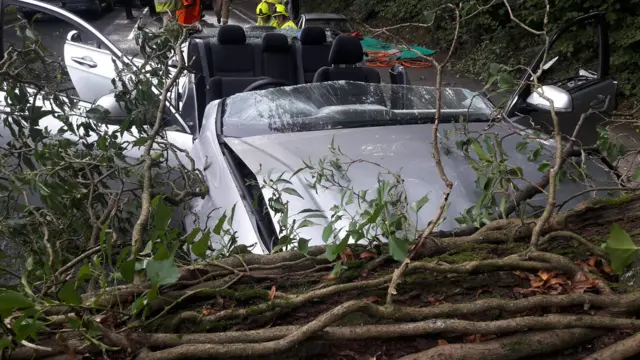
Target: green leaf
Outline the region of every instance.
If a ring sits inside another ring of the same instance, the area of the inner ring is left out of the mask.
[[[491,159],[486,153],[482,147],[482,146],[477,140],[473,139],[471,139],[471,145],[470,145],[473,150],[478,156],[480,160],[489,162],[492,160]]]
[[[499,88],[504,89],[509,89],[513,87],[515,83],[515,82],[513,78],[510,74],[505,72],[500,74],[498,80],[498,84]]]
[[[333,232],[333,225],[334,224],[330,223],[324,228],[322,235],[322,238],[323,242],[327,243]]]
[[[304,219],[298,224],[297,229],[301,229],[307,227],[317,226],[318,224],[312,221],[307,219]]]
[[[82,264],[84,265],[80,268],[76,277],[76,281],[79,283],[83,283],[87,280],[89,280],[92,276],[91,268],[90,268],[88,264]]]
[[[335,260],[338,255],[338,251],[337,250],[338,246],[336,244],[332,244],[325,247],[325,257],[330,261],[331,261]]]
[[[519,142],[516,146],[516,151],[521,152],[525,151],[526,150],[528,146],[528,142],[524,141],[523,142]]]
[[[538,171],[542,173],[544,173],[548,171],[550,169],[551,165],[548,161],[543,161],[538,167]]]
[[[171,284],[176,282],[180,276],[180,271],[172,259],[162,260],[156,260],[152,259],[147,262],[146,269],[147,275],[154,285],[162,285]]]
[[[613,223],[611,230],[605,249],[607,251],[611,265],[615,273],[620,275],[624,272],[625,268],[633,262],[634,258],[637,253],[638,249],[627,232],[617,224]]]
[[[137,147],[145,145],[149,139],[146,137],[136,139],[133,143],[134,144],[132,145]]]
[[[306,256],[308,252],[308,245],[310,241],[309,239],[301,238],[298,241],[298,248],[300,252]]]
[[[207,252],[210,240],[210,233],[211,232],[207,231],[202,234],[202,235],[199,240],[195,242],[191,249],[194,255],[198,256],[200,258],[204,259],[206,256],[206,252]]]
[[[299,198],[303,199],[303,198],[298,192],[298,191],[293,188],[289,188],[289,187],[287,188],[283,188],[281,191],[287,194],[288,194],[299,197]]]
[[[216,235],[220,235],[222,231],[222,228],[227,217],[226,212],[219,218],[219,219],[215,226],[214,225],[213,233]]]
[[[67,304],[78,305],[82,304],[82,299],[80,295],[76,290],[74,284],[71,282],[66,282],[61,288],[58,293],[58,296],[61,301]]]
[[[429,200],[428,193],[421,198],[412,204],[411,207],[412,210],[417,213],[421,210],[422,207],[428,203]]]
[[[12,290],[0,289],[0,316],[5,317],[9,315],[13,310],[31,308],[34,306],[34,303],[27,297],[22,294]]]
[[[132,282],[134,279],[136,261],[134,257],[130,259],[126,260],[121,263],[119,269],[118,269],[123,278],[128,282]]]
[[[155,211],[154,226],[157,231],[161,231],[166,230],[168,226],[172,216],[172,212],[171,208],[166,205],[164,201],[159,201],[156,207]]]
[[[499,64],[495,63],[491,63],[489,66],[489,73],[492,75],[498,75],[498,73],[501,69],[502,66]]]
[[[395,260],[399,262],[404,261],[408,254],[408,242],[404,240],[399,239],[395,236],[391,236],[389,239],[389,250],[391,255]]]
[[[633,180],[640,180],[640,168],[636,168],[633,176]]]

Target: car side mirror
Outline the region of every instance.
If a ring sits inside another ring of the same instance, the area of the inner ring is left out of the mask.
[[[538,110],[551,111],[551,105],[549,101],[550,99],[553,103],[554,109],[557,112],[571,112],[573,109],[573,105],[572,96],[565,90],[559,87],[552,85],[543,85],[531,93],[525,101],[528,106]]]
[[[82,43],[82,40],[80,34],[77,30],[71,30],[67,35],[66,40],[69,41],[78,43]]]

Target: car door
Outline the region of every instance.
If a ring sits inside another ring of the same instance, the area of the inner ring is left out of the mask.
[[[67,35],[64,47],[64,61],[70,78],[74,85],[80,99],[90,102],[94,102],[103,96],[109,93],[113,88],[111,81],[116,75],[116,70],[113,61],[113,57],[110,52],[96,47],[100,43],[87,43],[80,32],[76,30],[72,30]]]
[[[605,113],[612,111],[616,105],[617,82],[610,72],[610,49],[607,25],[604,13],[595,12],[577,18],[563,26],[550,40],[546,54],[544,50],[537,56],[530,69],[546,68],[538,79],[539,86],[551,85],[550,90],[558,92],[561,100],[563,94],[567,95],[566,100],[570,107],[562,108],[554,101],[561,132],[565,138],[571,137],[582,115],[593,109]],[[553,134],[553,123],[549,106],[536,106],[532,100],[536,96],[533,91],[532,78],[529,72],[524,77],[517,90],[511,98],[505,111],[505,115],[521,125],[534,128],[548,134]],[[598,138],[598,127],[606,121],[601,115],[593,113],[585,118],[575,139],[583,146],[594,145]],[[581,41],[580,46],[575,46],[576,41]],[[586,41],[594,46],[584,46]]]
[[[113,58],[120,58],[122,54],[117,47],[98,31],[81,18],[52,4],[28,0],[5,0],[1,2],[3,11],[2,15],[3,27],[2,42],[3,50],[11,46],[18,47],[24,45],[19,34],[29,29],[31,34],[37,37],[44,49],[45,56],[49,64],[54,63],[61,70],[57,76],[67,83],[69,94],[82,100],[92,102],[111,91],[113,87],[111,81],[115,73],[113,62]],[[23,13],[37,13],[38,15],[28,24],[18,17],[16,11],[8,10],[18,8]]]

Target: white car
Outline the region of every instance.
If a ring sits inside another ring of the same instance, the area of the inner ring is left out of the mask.
[[[362,60],[362,50],[357,50],[358,39],[340,36],[331,44],[323,28],[305,27],[299,38],[285,32],[271,32],[251,41],[240,26],[228,25],[220,28],[215,37],[193,37],[185,49],[192,72],[183,78],[169,106],[177,130],[167,131],[168,140],[187,150],[203,172],[211,195],[191,202],[191,209],[198,216],[186,215],[183,219],[185,231],[205,226],[205,219],[214,224],[224,211],[235,207],[234,229],[240,242],[258,253],[268,253],[278,244],[280,226],[275,212],[266,206],[272,192],[247,183],[249,179],[262,182],[268,174],[283,174],[290,182],[290,215],[312,209],[326,217],[313,219],[317,226],[301,227],[299,235],[310,240],[310,245],[324,244],[333,206],[342,200],[338,189],[312,189],[306,181],[308,171],[296,172],[307,161],[315,163],[328,154],[331,142],[351,158],[378,164],[402,175],[410,204],[428,195],[434,200],[443,192],[444,184],[434,173],[431,143],[431,131],[435,113],[435,88],[406,85],[396,73],[391,74],[391,84],[381,84],[380,74],[372,68],[352,66]],[[60,18],[96,37],[101,43],[101,47],[89,46],[74,32],[68,33],[64,47],[64,60],[83,107],[89,109],[96,100],[117,113],[111,94],[114,71],[113,61],[128,61],[112,43],[88,24],[72,14],[53,6],[33,0],[7,0],[2,3],[33,8]],[[548,122],[548,104],[524,85],[514,95],[504,118],[490,130],[506,138],[503,144],[512,166],[521,168],[525,179],[540,177],[539,163],[549,159],[545,152],[536,162],[530,162],[520,148],[521,137],[505,135],[527,132],[529,121]],[[559,117],[566,123],[575,123],[590,102],[615,94],[616,84],[608,72],[608,47],[602,44],[601,71],[596,77],[574,76],[572,84],[547,85],[543,89],[553,95]],[[465,140],[458,134],[441,140],[447,151],[443,151],[443,165],[454,186],[450,205],[439,230],[450,230],[458,226],[455,218],[475,204],[482,195],[475,183],[477,175],[456,145],[456,140]],[[445,88],[442,92],[442,133],[452,130],[456,121],[465,118],[471,131],[483,131],[493,117],[494,106],[479,94],[461,88]],[[348,183],[356,189],[377,191],[380,168],[359,162],[350,169]],[[595,159],[586,164],[595,186],[609,186],[616,181]],[[423,228],[438,206],[438,201],[430,201],[413,214],[418,228]],[[585,189],[586,185],[568,180],[562,182],[558,203]],[[343,219],[333,223],[334,235],[344,237],[350,221]],[[40,120],[40,127],[54,130],[62,125],[52,115]],[[593,117],[584,128],[585,142],[595,129],[598,119]],[[578,23],[596,19],[596,24],[604,25],[604,16],[592,14],[578,19]],[[554,147],[553,141],[535,142],[530,146]],[[140,157],[140,148],[133,147],[127,156]],[[590,194],[572,199],[567,206],[575,205]],[[133,132],[124,136],[132,140],[138,136]],[[81,116],[72,121],[89,121]],[[532,203],[544,204],[544,197]],[[541,57],[534,64],[540,67]]]

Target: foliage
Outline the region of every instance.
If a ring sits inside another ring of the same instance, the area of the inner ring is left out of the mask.
[[[532,184],[532,179],[549,174],[554,158],[540,133],[522,130],[503,137],[505,123],[469,124],[461,120],[448,131],[441,130],[434,144],[447,158],[465,161],[476,175],[475,188],[454,190],[472,193],[478,202],[451,210],[446,195],[439,209],[430,202],[436,194],[408,194],[401,172],[364,159],[354,158],[331,141],[323,158],[303,160],[302,168],[277,174],[269,168],[259,172],[249,185],[264,196],[265,204],[236,204],[229,209],[213,209],[206,219],[198,219],[191,205],[210,195],[203,169],[198,169],[189,153],[169,140],[169,132],[181,124],[164,105],[185,65],[179,50],[184,38],[184,28],[173,22],[157,33],[140,28],[136,38],[143,54],[142,65],[118,62],[114,97],[128,115],[118,119],[103,107],[85,104],[60,90],[68,80],[62,66],[42,56],[38,38],[28,27],[22,32],[22,50],[8,50],[0,74],[0,88],[6,95],[1,120],[12,136],[0,148],[1,240],[17,245],[24,256],[14,255],[26,268],[6,271],[15,283],[0,287],[0,349],[38,350],[37,356],[84,353],[99,354],[115,351],[150,359],[169,348],[166,359],[268,355],[291,347],[313,335],[341,340],[345,336],[381,337],[379,333],[348,328],[341,334],[332,327],[337,320],[364,309],[379,320],[381,334],[406,334],[402,327],[433,316],[418,311],[440,311],[438,299],[426,298],[434,307],[399,306],[404,312],[372,303],[380,302],[378,295],[365,296],[357,290],[374,291],[388,285],[386,305],[391,305],[391,295],[411,296],[407,288],[429,284],[459,292],[466,277],[501,270],[530,270],[534,266],[542,268],[537,275],[525,274],[531,281],[531,289],[508,286],[515,293],[583,294],[587,289],[608,295],[608,285],[589,270],[582,271],[569,260],[548,252],[552,260],[540,259],[536,248],[529,254],[513,253],[532,236],[529,217],[538,214],[546,198],[513,200],[521,193],[548,186]],[[229,346],[222,337],[196,339],[209,353],[189,353],[198,347],[172,338],[172,333],[225,330],[272,323],[281,314],[331,296],[337,305],[326,315],[305,315],[308,324],[263,333],[272,344],[283,339],[281,348],[266,347],[255,332],[229,331]],[[272,256],[247,256],[234,225],[237,208],[252,206],[275,218],[276,236]],[[556,178],[560,185],[576,181],[592,187],[586,162],[593,157],[604,156],[614,160],[624,152],[602,134],[599,153],[582,151],[569,157]],[[629,234],[615,224],[604,248],[615,273],[622,273],[638,251]],[[426,234],[453,217],[460,225],[481,230],[468,236]],[[299,206],[304,194],[340,197],[328,212]],[[504,258],[476,262],[479,245],[507,244]],[[503,90],[515,86],[514,78],[499,65],[490,66],[491,79]],[[573,317],[558,322],[524,323],[522,329],[552,329],[584,324]],[[354,166],[371,171],[370,188],[356,188],[351,178]],[[382,1],[373,1],[376,11],[401,18],[415,16],[410,9],[389,9]],[[446,320],[438,320],[427,333],[465,333],[471,330],[442,330]],[[323,247],[310,248],[310,229],[320,230]],[[602,249],[574,234],[589,251],[602,255]],[[195,228],[189,232],[181,220],[193,215]],[[610,328],[640,325],[624,318]],[[525,174],[525,161],[534,163],[534,174]],[[149,334],[168,330],[155,344]],[[391,278],[385,265],[400,263]],[[408,273],[396,292],[396,274],[403,275]],[[511,217],[495,233],[496,220]],[[137,335],[149,353],[129,338]],[[467,247],[463,263],[453,259]],[[342,294],[356,293],[357,299],[343,300]],[[20,71],[26,58],[33,71]],[[631,301],[619,298],[619,304],[636,304],[637,296]],[[460,317],[451,305],[446,316]],[[169,66],[172,57],[178,56],[178,67]],[[237,340],[236,335],[250,334],[249,339]],[[444,216],[431,218],[436,208]],[[503,328],[489,333],[514,332]],[[46,115],[52,125],[42,126]],[[615,306],[615,299],[600,307]],[[564,275],[546,270],[558,268]],[[411,321],[390,324],[388,320]]]
[[[508,66],[528,66],[536,54],[540,51],[542,43],[539,38],[523,29],[511,20],[503,1],[484,0],[480,1],[462,1],[461,15],[463,19],[457,48],[456,69],[460,75],[488,78],[488,68],[491,63],[501,63]],[[569,1],[550,1],[549,26],[550,34],[576,17],[594,11],[604,12],[609,25],[611,48],[611,70],[620,82],[622,92],[628,96],[640,95],[639,79],[640,67],[635,57],[640,48],[640,25],[636,20],[640,13],[640,1],[594,0],[589,1],[573,0]],[[325,1],[315,0],[303,3],[307,10],[333,11],[346,14],[361,22],[398,24],[407,22],[432,23],[422,39],[416,39],[414,32],[403,33],[402,29],[390,31],[412,42],[416,42],[428,47],[443,48],[450,43],[454,29],[450,10],[442,10],[441,6],[450,2],[445,0],[420,0],[370,1],[358,0],[347,3],[333,0]],[[597,39],[592,32],[576,32],[558,44],[559,53],[569,61],[574,60],[577,64],[583,54],[594,54]],[[534,29],[541,29],[545,10],[545,2],[535,0],[509,1],[515,17]]]

